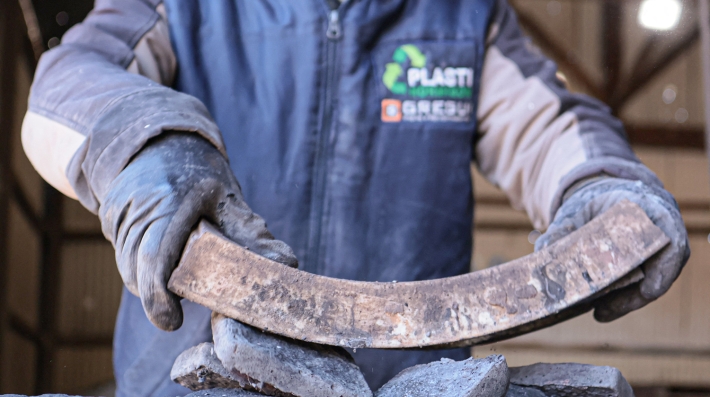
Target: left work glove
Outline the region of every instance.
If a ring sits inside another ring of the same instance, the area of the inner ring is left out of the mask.
[[[163,330],[175,330],[181,326],[183,318],[180,298],[169,290],[167,285],[173,270],[177,265],[192,230],[202,219],[210,221],[228,238],[255,253],[289,266],[297,267],[297,260],[290,246],[278,240],[268,231],[264,219],[253,212],[244,200],[240,186],[225,157],[209,142],[195,134],[183,132],[166,132],[148,143],[114,180],[101,204],[99,216],[104,234],[114,245],[119,272],[128,290],[140,298],[147,316],[152,323]]]
[[[599,177],[580,182],[568,190],[549,228],[535,243],[535,250],[538,251],[574,231],[622,200],[628,200],[640,206],[654,223],[670,238],[670,243],[664,248],[641,265],[645,277],[642,281],[614,291],[598,299],[594,304],[594,316],[597,321],[610,322],[646,305],[664,294],[675,280],[686,263],[690,254],[686,230],[677,205],[671,194],[659,186],[650,186],[642,182],[610,177]]]

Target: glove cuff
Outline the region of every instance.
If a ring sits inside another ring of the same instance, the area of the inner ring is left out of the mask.
[[[639,181],[651,187],[656,188],[653,190],[663,189],[663,184],[653,172],[642,163],[627,160],[616,157],[601,157],[587,161],[575,168],[561,179],[558,189],[553,198],[550,210],[550,219],[554,219],[556,213],[566,197],[570,195],[569,193],[576,191],[594,181],[608,177]]]

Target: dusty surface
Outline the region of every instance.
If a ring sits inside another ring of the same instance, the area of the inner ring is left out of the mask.
[[[512,384],[510,384],[507,393],[506,391],[505,397],[548,397],[548,395],[538,389],[533,388],[529,387],[524,387]]]
[[[592,397],[634,397],[633,390],[617,368],[605,366],[596,366],[584,364],[570,363],[553,364],[538,363],[529,366],[510,368],[510,379],[511,385],[533,388],[542,391],[547,397],[565,397],[569,396]]]
[[[254,381],[243,375],[238,373],[232,373],[224,368],[214,352],[214,345],[211,343],[203,343],[181,353],[176,360],[172,368],[170,376],[173,381],[194,391],[201,390],[219,388],[231,389],[234,388],[251,390]]]
[[[415,348],[425,346],[452,347],[502,339],[528,332],[583,312],[566,310],[579,306],[634,269],[646,259],[668,243],[668,238],[648,218],[638,206],[627,201],[618,204],[580,229],[541,251],[502,265],[456,277],[425,281],[400,283],[357,282],[323,277],[287,267],[257,255],[224,238],[205,222],[191,236],[179,265],[171,277],[169,288],[175,293],[230,317],[264,330],[298,340],[356,348]]]
[[[504,357],[500,355],[493,355],[486,358],[476,360],[472,358],[463,361],[443,360],[416,366],[406,369],[396,376],[375,393],[375,397],[427,397],[431,396],[448,397],[497,397],[504,396],[508,385],[508,368]]]
[[[300,343],[266,333],[218,314],[213,314],[212,325],[214,339],[215,353],[223,365],[228,371],[241,373],[258,383],[257,389],[271,395],[289,395],[301,397],[371,397],[372,394],[360,370],[347,353],[341,349],[305,343]]]
[[[218,389],[205,390],[199,391],[189,394],[184,397],[243,397],[264,396],[261,394],[236,389],[232,389],[216,388]]]

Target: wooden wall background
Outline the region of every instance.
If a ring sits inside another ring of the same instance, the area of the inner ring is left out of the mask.
[[[73,200],[62,198],[60,216],[65,235],[74,237],[63,240],[57,265],[59,270],[52,278],[56,292],[52,301],[42,300],[42,255],[44,248],[37,222],[47,208],[45,187],[22,152],[19,138],[20,124],[26,108],[31,69],[23,56],[16,56],[14,63],[3,61],[15,68],[14,111],[11,121],[0,119],[1,134],[11,133],[12,172],[26,200],[26,207],[10,200],[7,222],[8,239],[6,283],[7,311],[0,313],[6,332],[0,347],[0,393],[34,394],[39,388],[58,393],[79,393],[112,380],[111,339],[121,288],[110,244],[94,237],[100,230],[96,219]],[[707,162],[701,147],[678,146],[637,146],[638,154],[660,177],[681,203],[683,215],[691,231],[692,257],[686,269],[668,294],[646,308],[611,324],[598,324],[588,315],[563,324],[509,341],[475,348],[475,356],[503,352],[512,366],[542,361],[571,361],[618,366],[634,385],[710,387],[710,242],[710,181]],[[702,129],[699,51],[695,43],[684,51],[617,110],[628,125],[652,126],[677,135]],[[559,13],[549,13],[549,0],[520,0],[512,2],[523,13],[541,24],[543,33],[558,40],[552,44],[568,49],[566,62],[560,62],[574,90],[591,92],[569,67],[576,67],[587,73],[592,83],[603,84],[606,76],[600,66],[604,58],[599,21],[603,1],[591,0],[559,1]],[[509,208],[503,195],[474,172],[477,201],[473,271],[530,253],[534,247],[528,240],[532,229],[524,215]],[[626,51],[622,54],[621,65],[631,69],[648,39],[630,15],[625,22]],[[677,98],[670,105],[662,101],[662,92],[669,87],[676,90]],[[43,319],[42,308],[53,304],[56,320],[49,324]],[[37,387],[38,368],[51,372],[48,383]],[[688,119],[680,123],[673,117],[680,107],[688,111]],[[54,346],[53,354],[44,356],[37,346]],[[662,38],[657,44],[662,49],[669,46],[670,38]],[[630,0],[623,4],[632,11],[639,2]],[[556,52],[542,44],[542,50],[555,57]],[[0,178],[0,187],[9,182]],[[692,22],[692,13],[684,18]]]

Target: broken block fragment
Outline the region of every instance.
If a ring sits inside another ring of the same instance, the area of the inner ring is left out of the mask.
[[[463,361],[457,361],[446,359],[405,369],[386,384],[375,393],[375,397],[426,397],[430,396],[451,397],[500,397],[505,395],[509,379],[508,368],[504,357],[500,355],[493,355],[483,359],[476,359],[470,358]]]
[[[181,353],[176,360],[172,368],[170,376],[173,381],[194,391],[218,388],[235,389],[252,389],[251,385],[253,382],[245,376],[236,372],[232,373],[224,368],[214,352],[214,345],[211,343],[202,343]]]
[[[567,396],[594,397],[600,396],[609,397],[634,397],[633,390],[617,368],[605,366],[597,366],[575,363],[560,363],[556,364],[539,363],[522,367],[510,368],[510,384],[523,387],[536,389],[544,393],[546,397]]]
[[[215,353],[227,371],[242,374],[260,385],[257,390],[268,395],[286,395],[298,397],[372,397],[372,394],[360,370],[349,355],[342,349],[296,341],[266,333],[221,315],[213,313],[212,325]]]

